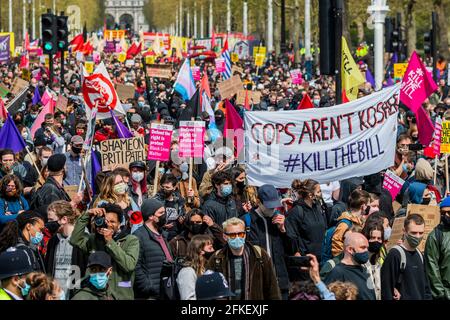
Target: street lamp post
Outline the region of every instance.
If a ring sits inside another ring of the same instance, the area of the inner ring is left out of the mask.
[[[380,90],[382,88],[382,84],[384,75],[384,25],[387,12],[389,12],[389,5],[388,7],[385,0],[372,0],[371,4],[366,11],[371,14],[373,18],[374,26],[374,62],[375,82],[376,90]]]

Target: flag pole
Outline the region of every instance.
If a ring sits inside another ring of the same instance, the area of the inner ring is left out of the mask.
[[[449,181],[448,164],[448,154],[446,154],[445,159],[445,170],[446,186],[446,195],[448,195],[449,191],[450,187],[449,189]]]
[[[434,171],[434,183],[433,185],[435,186],[437,182],[437,167],[438,163],[439,155],[437,155],[435,156]]]
[[[37,166],[37,165],[34,160],[33,157],[30,152],[27,145],[26,147],[25,147],[25,148],[35,168],[38,173],[40,178],[43,178],[42,174],[41,173],[41,172]]]

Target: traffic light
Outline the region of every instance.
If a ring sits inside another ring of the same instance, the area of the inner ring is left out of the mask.
[[[399,52],[401,48],[400,30],[397,28],[396,28],[392,30],[391,37],[391,44],[392,52]]]
[[[322,75],[335,75],[336,63],[335,58],[338,53],[336,51],[336,40],[334,36],[335,23],[334,12],[334,5],[333,1],[327,0],[319,0],[319,29],[320,55],[320,71]]]
[[[393,48],[392,47],[392,38],[393,26],[393,22],[391,18],[390,17],[386,17],[385,22],[385,51],[390,53],[394,52]]]
[[[56,17],[57,23],[57,47],[58,51],[67,51],[67,50],[69,46],[68,33],[69,35],[68,28],[68,17],[63,15]]]
[[[434,51],[435,47],[435,43],[434,38],[433,30],[429,30],[431,31],[425,33],[424,36],[424,50],[425,54],[430,55],[432,55]]]
[[[51,55],[57,53],[57,31],[56,16],[50,13],[46,13],[41,16],[42,34],[42,43],[43,53]]]

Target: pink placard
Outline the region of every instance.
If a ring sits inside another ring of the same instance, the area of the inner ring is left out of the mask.
[[[389,191],[391,195],[393,200],[394,200],[402,188],[403,185],[405,181],[396,175],[396,174],[389,170],[388,169],[384,175],[383,188]]]
[[[295,69],[290,71],[292,82],[292,84],[297,85],[301,84],[303,82],[302,75],[299,69]]]
[[[189,158],[203,158],[204,147],[205,121],[181,121],[179,131],[179,157],[182,158],[186,157]]]
[[[440,155],[441,142],[442,132],[442,120],[439,118],[438,118],[435,123],[435,134],[434,139],[433,148],[435,155]]]
[[[194,80],[195,81],[199,81],[201,80],[201,76],[200,67],[196,66],[195,65],[192,69],[192,73]]]
[[[164,161],[168,161],[170,158],[170,153],[171,141],[173,129],[173,125],[166,125],[162,124],[152,123],[151,127],[150,132],[149,146],[147,160]]]
[[[225,72],[226,67],[225,64],[225,60],[222,58],[217,58],[216,60],[215,58],[216,67],[216,71],[217,73],[221,73]]]

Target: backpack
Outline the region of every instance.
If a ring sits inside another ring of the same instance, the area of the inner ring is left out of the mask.
[[[394,249],[398,251],[400,255],[401,259],[400,264],[400,273],[396,286],[400,285],[403,279],[403,276],[406,269],[407,261],[405,252],[403,247],[399,245],[396,245],[392,247],[391,250]],[[424,259],[422,254],[419,249],[416,248],[416,251],[421,259],[422,263],[424,262]]]
[[[180,296],[178,286],[176,281],[179,273],[182,268],[184,268],[184,264],[185,258],[177,258],[172,262],[164,261],[161,272],[161,300],[180,300]]]
[[[351,228],[353,224],[351,220],[346,219],[342,219],[334,226],[328,229],[325,233],[324,239],[322,244],[321,261],[322,264],[333,258],[332,251],[332,239],[336,230],[336,229],[341,223],[345,223],[348,227],[349,228]]]

